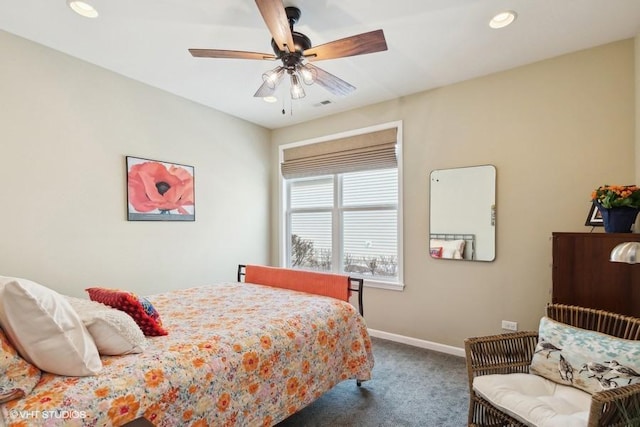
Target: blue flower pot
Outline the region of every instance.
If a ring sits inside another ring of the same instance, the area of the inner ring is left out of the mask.
[[[606,233],[630,233],[639,211],[638,208],[625,207],[605,208],[597,204],[596,205],[600,212],[603,219],[604,228]]]

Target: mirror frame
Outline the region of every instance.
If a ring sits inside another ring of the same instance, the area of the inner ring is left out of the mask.
[[[470,261],[490,262],[495,260],[496,252],[496,169],[494,165],[472,166],[434,170],[430,173],[429,220],[429,250],[431,258]],[[473,226],[467,226],[471,221],[475,222]]]

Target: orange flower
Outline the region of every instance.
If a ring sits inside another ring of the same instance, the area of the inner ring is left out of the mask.
[[[259,360],[258,355],[254,352],[248,352],[243,355],[243,366],[246,371],[252,371],[257,369],[258,368]]]
[[[261,364],[260,363],[259,372],[261,378],[266,379],[271,378],[273,372],[272,371],[272,367],[270,361],[266,361]]]
[[[164,381],[164,375],[162,370],[158,369],[153,369],[145,373],[145,380],[147,387],[156,387]]]
[[[182,417],[183,420],[186,421],[190,420],[193,416],[193,410],[189,409],[187,409],[187,410],[183,412]]]
[[[248,389],[250,394],[254,394],[258,391],[259,387],[259,384],[255,383],[252,383],[249,387]]]
[[[329,341],[329,348],[332,352],[336,350],[337,346],[337,339],[334,335]]]
[[[94,395],[99,398],[108,396],[109,392],[109,389],[106,387],[102,387],[98,389],[97,388],[94,392]]]
[[[262,336],[260,341],[261,343],[262,348],[267,349],[271,348],[271,343],[272,345],[271,338],[268,336]]]
[[[348,363],[348,367],[351,372],[356,372],[360,365],[357,359],[350,359]]]
[[[297,393],[299,399],[303,401],[307,394],[307,387],[303,385],[300,388],[299,387],[298,394]]]
[[[161,401],[169,403],[171,403],[175,402],[178,396],[178,388],[174,387],[173,387],[164,393],[161,399]]]
[[[263,420],[263,424],[262,422],[263,427],[271,427],[273,423],[273,418],[269,415],[267,415]]]
[[[361,349],[361,343],[358,341],[353,341],[351,347],[352,351],[355,352],[359,352]]]
[[[287,393],[288,395],[292,395],[296,393],[299,387],[299,381],[297,377],[293,377],[288,379],[287,384]]]
[[[204,359],[199,357],[200,358],[197,358],[193,359],[192,363],[195,368],[199,368],[203,366],[205,363]]]
[[[177,209],[179,214],[188,214],[183,206],[194,205],[194,190],[193,177],[185,168],[172,165],[168,168],[160,162],[150,161],[133,165],[128,172],[128,196],[129,202],[137,212],[149,212],[157,209],[161,211],[169,211]]]
[[[304,360],[302,364],[302,373],[304,374],[308,374],[310,369],[310,364],[308,360]]]
[[[33,394],[29,395],[25,404],[25,409],[30,410],[44,410],[48,409],[55,408],[60,405],[61,401],[61,394],[48,392],[42,392],[44,393]]]
[[[222,412],[226,411],[230,403],[230,395],[227,393],[223,393],[218,399],[216,407]]]
[[[325,331],[320,331],[318,335],[318,341],[321,346],[325,346],[327,343],[327,335]]]
[[[200,419],[198,420],[192,424],[192,427],[208,427],[206,420]]]
[[[242,350],[242,346],[240,344],[236,343],[233,346],[233,350],[236,352],[241,352]]]
[[[635,185],[628,185],[624,186],[616,185],[605,185],[599,187],[591,193],[591,200],[598,203],[601,206],[608,209],[615,207],[627,207],[640,208],[640,188]]]
[[[156,425],[156,421],[159,420],[163,413],[161,405],[158,403],[153,403],[144,413],[144,417],[153,424]]]
[[[118,397],[113,403],[111,408],[108,411],[109,418],[114,425],[121,425],[134,419],[137,418],[137,412],[139,408],[139,403],[132,394],[126,396]]]

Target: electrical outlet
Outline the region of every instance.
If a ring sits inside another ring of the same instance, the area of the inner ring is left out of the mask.
[[[518,326],[517,322],[512,321],[502,320],[502,329],[513,331],[517,331],[518,330]]]

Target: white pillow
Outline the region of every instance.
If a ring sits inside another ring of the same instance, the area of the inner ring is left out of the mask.
[[[85,299],[66,297],[69,302],[91,334],[101,355],[121,355],[142,352],[146,344],[146,340],[142,331],[131,316],[124,312],[101,303]]]
[[[463,259],[464,250],[465,244],[465,240],[446,240],[430,239],[430,248],[438,247],[442,247],[442,251],[441,258],[458,259]]]
[[[0,276],[0,325],[23,358],[45,371],[60,375],[73,376],[85,376],[97,374],[103,367],[94,341],[78,315],[64,297],[56,292],[34,282],[24,279]]]

